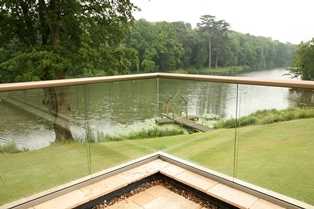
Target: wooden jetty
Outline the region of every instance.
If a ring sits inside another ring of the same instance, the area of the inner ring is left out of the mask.
[[[185,117],[172,116],[165,114],[161,114],[164,118],[157,120],[156,121],[157,124],[170,124],[174,123],[185,127],[189,129],[191,129],[195,131],[202,132],[206,132],[211,130],[212,129],[208,127],[203,125],[199,124],[192,120],[188,117],[187,118]],[[195,118],[194,116],[193,118]]]

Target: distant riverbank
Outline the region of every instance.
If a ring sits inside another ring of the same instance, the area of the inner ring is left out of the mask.
[[[248,66],[230,66],[228,67],[209,68],[203,68],[197,69],[193,68],[189,69],[180,69],[172,71],[170,72],[173,73],[194,74],[214,75],[229,76],[239,75],[240,74],[253,72],[264,71],[264,69],[257,70],[252,68]]]

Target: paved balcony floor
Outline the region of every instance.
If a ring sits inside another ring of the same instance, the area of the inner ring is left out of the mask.
[[[156,185],[129,198],[125,200],[122,200],[116,203],[111,206],[106,207],[106,209],[201,209],[202,206],[177,194],[161,185]]]
[[[106,170],[81,179],[34,196],[6,205],[0,209],[15,208],[16,205],[23,209],[72,209],[83,205],[127,187],[146,178],[158,174],[187,186],[234,207],[244,209],[281,209],[285,208],[273,203],[262,198],[257,191],[253,194],[231,186],[225,184],[217,178],[213,179],[210,175],[202,175],[201,171],[204,173],[209,173],[196,167],[177,160],[174,157],[170,158],[164,154],[166,160],[162,159],[159,155],[155,155],[137,160],[138,164],[130,163],[111,170]],[[107,208],[111,209],[204,209],[200,202],[190,197],[187,199],[184,193],[177,193],[166,185],[158,184],[134,194],[125,199],[122,198],[109,206],[97,205],[97,209]],[[62,194],[56,194],[62,187],[65,190],[61,190]],[[302,207],[306,209],[312,207]],[[19,206],[25,203],[25,206]]]

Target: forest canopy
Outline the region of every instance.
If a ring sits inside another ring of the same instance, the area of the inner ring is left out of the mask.
[[[314,38],[310,41],[306,42],[302,42],[298,47],[294,60],[294,67],[296,68],[292,68],[293,73],[294,73],[298,76],[302,76],[300,77],[304,80],[314,80]]]
[[[95,1],[83,1],[79,3],[74,0],[65,2],[59,1],[15,1],[7,0],[1,2],[0,23],[0,82],[59,79],[66,77],[82,77],[87,76],[155,72],[159,71],[166,72],[180,70],[196,73],[208,73],[208,68],[218,68],[239,67],[248,71],[290,66],[295,52],[295,45],[288,43],[284,43],[267,38],[245,34],[230,30],[230,24],[211,15],[205,15],[200,18],[200,22],[193,28],[191,24],[183,22],[149,22],[143,19],[135,21],[132,13],[137,7],[128,1],[117,0],[110,4],[99,4]],[[87,2],[93,2],[94,6]],[[110,15],[105,11],[111,11]]]
[[[212,68],[234,66],[245,66],[251,70],[267,69],[290,66],[295,52],[295,45],[288,43],[284,43],[264,37],[259,37],[248,34],[244,34],[234,31],[229,30],[229,24],[223,20],[217,20],[214,16],[206,15],[201,17],[201,21],[195,29],[189,23],[181,22],[149,22],[143,19],[136,21],[131,28],[130,32],[124,42],[125,47],[133,50],[136,54],[136,59],[131,63],[138,63],[131,68],[131,72],[149,72],[162,71],[166,72],[178,69],[194,69],[196,73],[204,68]]]
[[[0,5],[0,82],[9,82],[60,79],[72,77],[80,77],[150,72],[168,72],[182,69],[188,72],[199,73],[208,73],[207,69],[226,67],[238,67],[249,70],[269,69],[279,67],[290,66],[295,50],[294,45],[273,40],[269,38],[249,35],[230,30],[229,23],[210,15],[203,15],[196,27],[184,22],[149,22],[145,20],[135,20],[132,13],[138,8],[129,0],[17,0],[1,0]],[[68,140],[73,140],[69,121],[61,116],[70,115],[71,105],[68,99],[70,89],[62,88],[43,89],[44,95],[43,104],[47,106],[50,113],[54,116],[53,127],[57,141]]]

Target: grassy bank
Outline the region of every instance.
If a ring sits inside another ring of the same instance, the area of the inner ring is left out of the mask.
[[[207,133],[147,139],[115,141],[91,144],[80,144],[76,143],[62,144],[55,144],[47,148],[39,150],[12,154],[4,153],[0,154],[0,205],[6,202],[14,200],[23,196],[32,194],[109,167],[141,156],[156,151],[161,150],[195,162],[215,170],[232,175],[233,161],[234,129],[219,129]],[[314,183],[312,179],[314,170],[314,144],[314,119],[302,119],[265,125],[248,126],[239,129],[239,151],[238,174],[239,178],[310,203],[314,205]],[[92,158],[86,158],[90,152]]]
[[[96,138],[100,138],[96,141],[104,141],[102,142],[109,141],[118,141],[127,140],[147,139],[152,138],[169,136],[182,135],[186,133],[186,131],[181,127],[173,125],[169,125],[165,126],[156,126],[136,131],[130,133],[125,135],[117,135],[113,136],[109,135],[106,135],[102,137],[101,138],[99,136]]]
[[[285,121],[295,120],[297,119],[314,118],[314,108],[301,108],[295,107],[297,108],[290,108],[282,110],[279,110],[275,109],[258,111],[247,116],[240,117],[238,121],[238,126],[241,127],[251,125],[261,125],[268,124]],[[236,119],[230,119],[226,120],[223,120],[219,121],[215,124],[215,128],[234,128],[236,124]]]
[[[250,72],[252,69],[248,66],[231,66],[227,67],[209,68],[201,68],[197,69],[193,68],[189,69],[179,69],[171,72],[174,73],[199,74],[203,74],[208,75],[206,74],[213,75],[224,75],[224,76],[240,74],[241,73]]]

